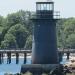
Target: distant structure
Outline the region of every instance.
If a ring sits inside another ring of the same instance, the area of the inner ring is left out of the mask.
[[[36,17],[32,19],[34,23],[34,28],[33,39],[32,54],[32,64],[58,64],[58,57],[57,50],[56,35],[56,22],[58,19],[53,17],[55,16],[54,13],[54,2],[50,0],[49,0],[45,2],[36,2]]]
[[[33,39],[32,44],[32,64],[24,65],[21,66],[21,73],[26,73],[28,71],[32,73],[34,75],[41,75],[43,73],[47,73],[51,75],[62,75],[63,73],[62,74],[63,70],[63,66],[59,64],[57,49],[56,36],[56,20],[57,22],[58,18],[53,18],[55,17],[54,14],[54,2],[50,1],[46,1],[48,2],[36,2],[36,14],[34,18],[32,18],[32,20],[34,23]],[[57,17],[57,14],[56,15]]]

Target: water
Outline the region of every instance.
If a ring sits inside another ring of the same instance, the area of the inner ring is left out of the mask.
[[[62,62],[59,63],[64,64],[68,62],[70,61],[68,59],[67,61],[67,56],[63,56]]]
[[[5,59],[3,64],[0,65],[0,75],[4,75],[4,73],[10,73],[15,74],[16,73],[20,73],[21,67],[21,66],[23,63],[24,59],[23,58],[19,58],[19,64],[16,64],[16,60],[17,59],[13,58],[12,57],[11,64],[7,64],[7,60]],[[66,60],[66,56],[63,56],[63,61],[60,63],[63,64],[65,63],[69,60]],[[26,64],[31,64],[31,60],[32,59],[28,58]]]
[[[23,64],[24,59],[23,58],[19,58],[20,62],[19,60],[19,64],[16,64],[16,60],[17,59],[13,58],[12,57],[11,64],[7,64],[7,61],[8,60],[4,59],[4,63],[2,64],[0,64],[0,75],[4,75],[4,73],[13,73],[11,74],[19,73],[21,69],[21,65]],[[31,64],[31,60],[32,59],[28,58],[26,64]]]

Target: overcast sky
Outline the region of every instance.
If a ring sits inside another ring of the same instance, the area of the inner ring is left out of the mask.
[[[35,2],[39,0],[0,0],[0,15],[5,16],[10,13],[12,13],[22,9],[25,10],[35,11]],[[53,0],[55,3],[55,11],[60,11],[61,18],[62,17],[75,17],[75,0]],[[43,1],[44,0],[42,0],[42,1]]]

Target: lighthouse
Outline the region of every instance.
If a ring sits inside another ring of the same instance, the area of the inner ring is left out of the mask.
[[[58,64],[58,58],[57,47],[57,43],[56,38],[57,40],[56,35],[56,21],[59,19],[55,18],[54,17],[54,2],[52,1],[46,1],[44,2],[36,2],[36,13],[35,18],[32,19],[32,20],[34,24],[33,36],[32,51],[32,64]]]
[[[28,71],[29,71],[35,75],[37,75],[35,74],[42,75],[40,74],[47,72],[45,73],[50,73],[50,72],[56,75],[58,75],[59,72],[59,75],[63,74],[62,72],[63,68],[59,63],[58,56],[57,45],[56,30],[56,23],[59,18],[60,17],[56,17],[55,19],[55,16],[59,16],[58,12],[56,15],[54,15],[54,2],[50,0],[51,1],[47,0],[49,1],[40,2],[36,2],[36,16],[35,14],[33,18],[30,19],[32,20],[34,24],[33,29],[33,33],[32,48],[32,64],[28,64],[22,65],[21,70],[22,73],[24,73]],[[53,72],[57,72],[57,74],[55,73]]]

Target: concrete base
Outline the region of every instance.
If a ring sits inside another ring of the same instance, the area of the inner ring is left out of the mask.
[[[61,70],[61,65],[59,64],[24,64],[26,65],[22,65],[21,68],[21,73],[26,73],[28,71],[34,74],[38,74],[39,75],[43,73],[50,73],[50,71],[51,71],[57,68],[57,69]]]

